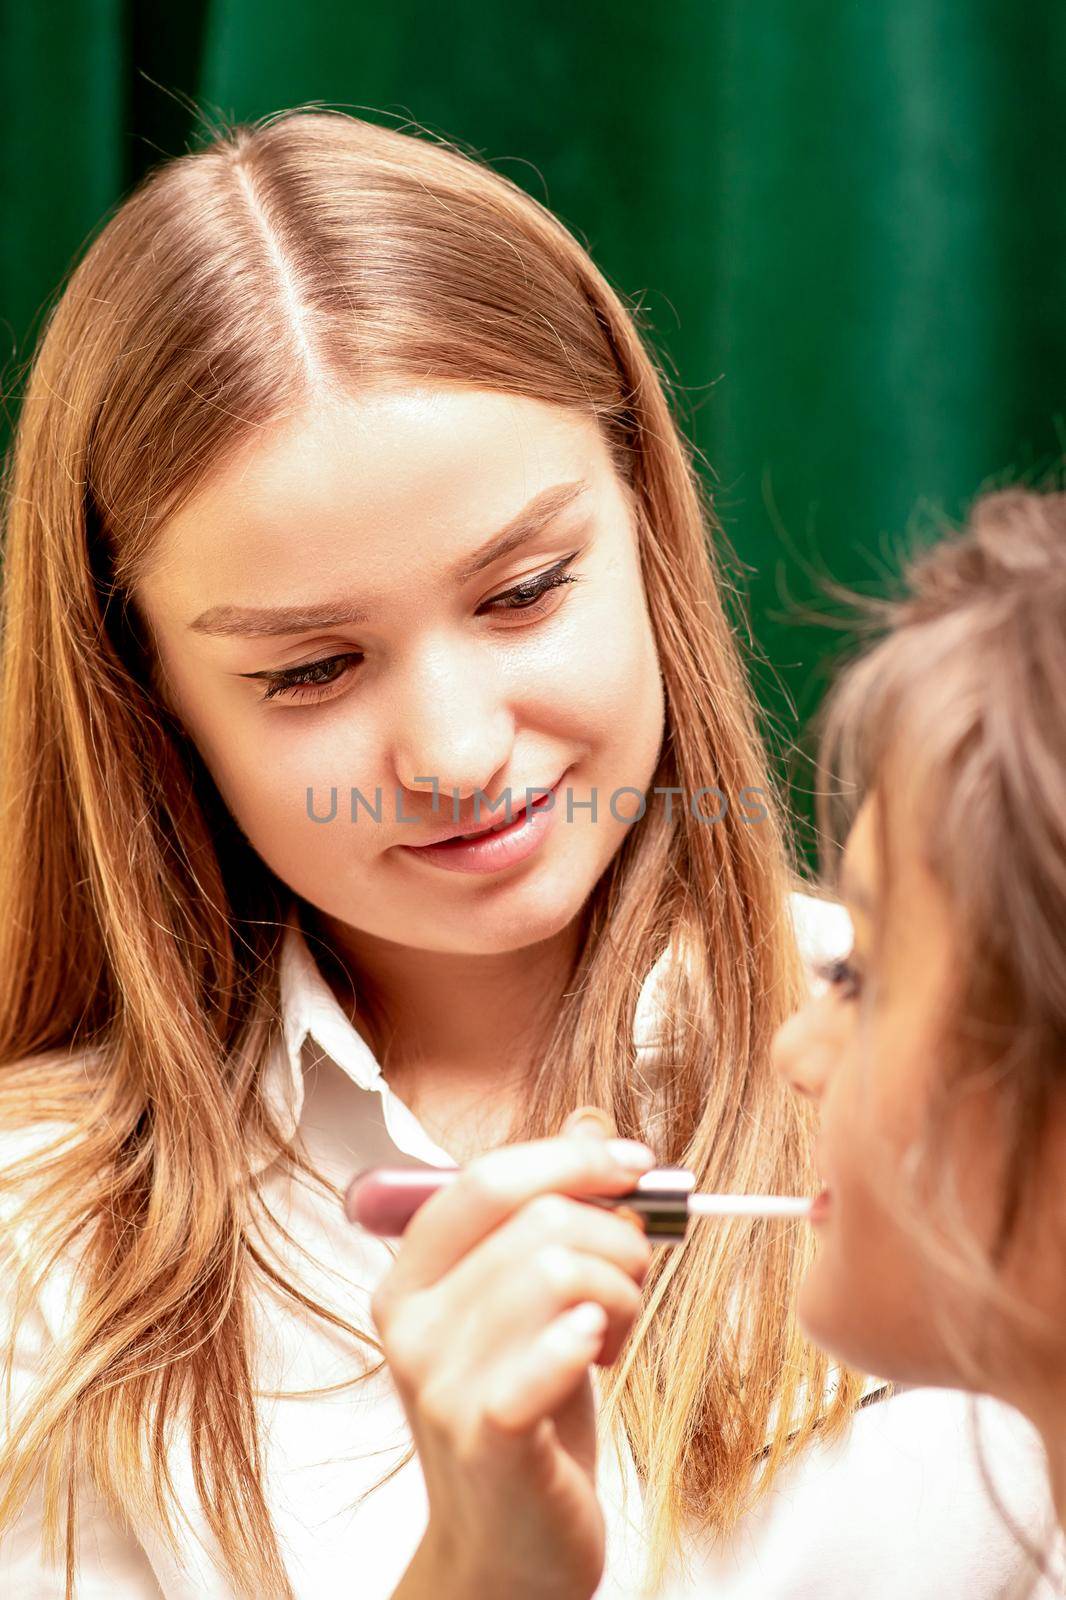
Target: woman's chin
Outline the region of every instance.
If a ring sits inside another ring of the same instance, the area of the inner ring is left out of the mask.
[[[801,1283],[796,1302],[797,1322],[807,1338],[838,1360],[863,1370],[876,1370],[867,1364],[877,1342],[874,1328],[867,1329],[856,1322],[856,1312],[863,1298],[840,1282],[820,1253]]]

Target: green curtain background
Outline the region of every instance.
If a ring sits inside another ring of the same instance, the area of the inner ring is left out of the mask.
[[[184,149],[195,119],[184,99],[245,119],[309,99],[465,140],[548,205],[583,239],[614,286],[643,305],[654,341],[679,388],[679,415],[715,484],[724,529],[739,556],[756,646],[767,659],[754,673],[779,761],[825,692],[832,654],[848,637],[809,623],[796,609],[819,598],[813,569],[877,590],[913,517],[959,513],[978,488],[1056,466],[1066,439],[1066,112],[1066,7],[1052,0],[680,0],[656,9],[634,0],[541,0],[534,7],[312,0],[185,0],[184,5],[73,0],[41,7],[1,0],[0,307],[6,422],[16,415],[20,372],[51,290],[109,208],[150,163]],[[810,771],[794,757],[785,764],[800,821],[810,818]]]

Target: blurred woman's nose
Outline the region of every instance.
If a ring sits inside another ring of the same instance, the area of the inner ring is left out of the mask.
[[[461,798],[480,789],[490,796],[493,777],[507,764],[514,741],[514,722],[510,708],[501,695],[497,678],[483,652],[473,649],[449,649],[439,646],[424,650],[411,663],[402,686],[398,688],[394,715],[393,762],[399,784],[414,791],[437,784],[446,799],[456,794]]]
[[[798,1094],[818,1100],[824,1089],[829,1065],[826,1041],[818,1024],[818,1001],[810,1001],[779,1027],[771,1043],[771,1058],[774,1068]]]

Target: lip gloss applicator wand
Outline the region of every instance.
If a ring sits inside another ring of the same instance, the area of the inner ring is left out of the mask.
[[[813,1203],[808,1198],[771,1195],[732,1195],[695,1192],[695,1175],[685,1168],[653,1168],[638,1178],[633,1189],[615,1197],[583,1193],[571,1197],[624,1213],[642,1227],[653,1243],[674,1244],[684,1240],[690,1220],[695,1217],[808,1217]],[[418,1208],[436,1192],[459,1176],[460,1168],[411,1167],[407,1168],[376,1167],[360,1173],[349,1183],[344,1202],[345,1215],[379,1237],[392,1237],[401,1235]]]

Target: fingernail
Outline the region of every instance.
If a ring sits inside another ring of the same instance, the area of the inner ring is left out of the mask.
[[[605,1332],[608,1320],[606,1310],[597,1302],[584,1302],[572,1308],[567,1314],[567,1322],[571,1333],[582,1341],[597,1339]]]
[[[607,1142],[607,1148],[613,1159],[621,1165],[632,1170],[643,1171],[655,1164],[654,1152],[645,1144],[639,1141],[630,1139],[612,1139]]]
[[[572,1111],[566,1122],[566,1132],[609,1137],[615,1133],[614,1121],[607,1112],[595,1106],[579,1107]]]
[[[615,1132],[614,1124],[603,1119],[587,1116],[575,1120],[567,1125],[566,1133],[584,1137],[597,1138],[606,1140],[611,1138]]]

